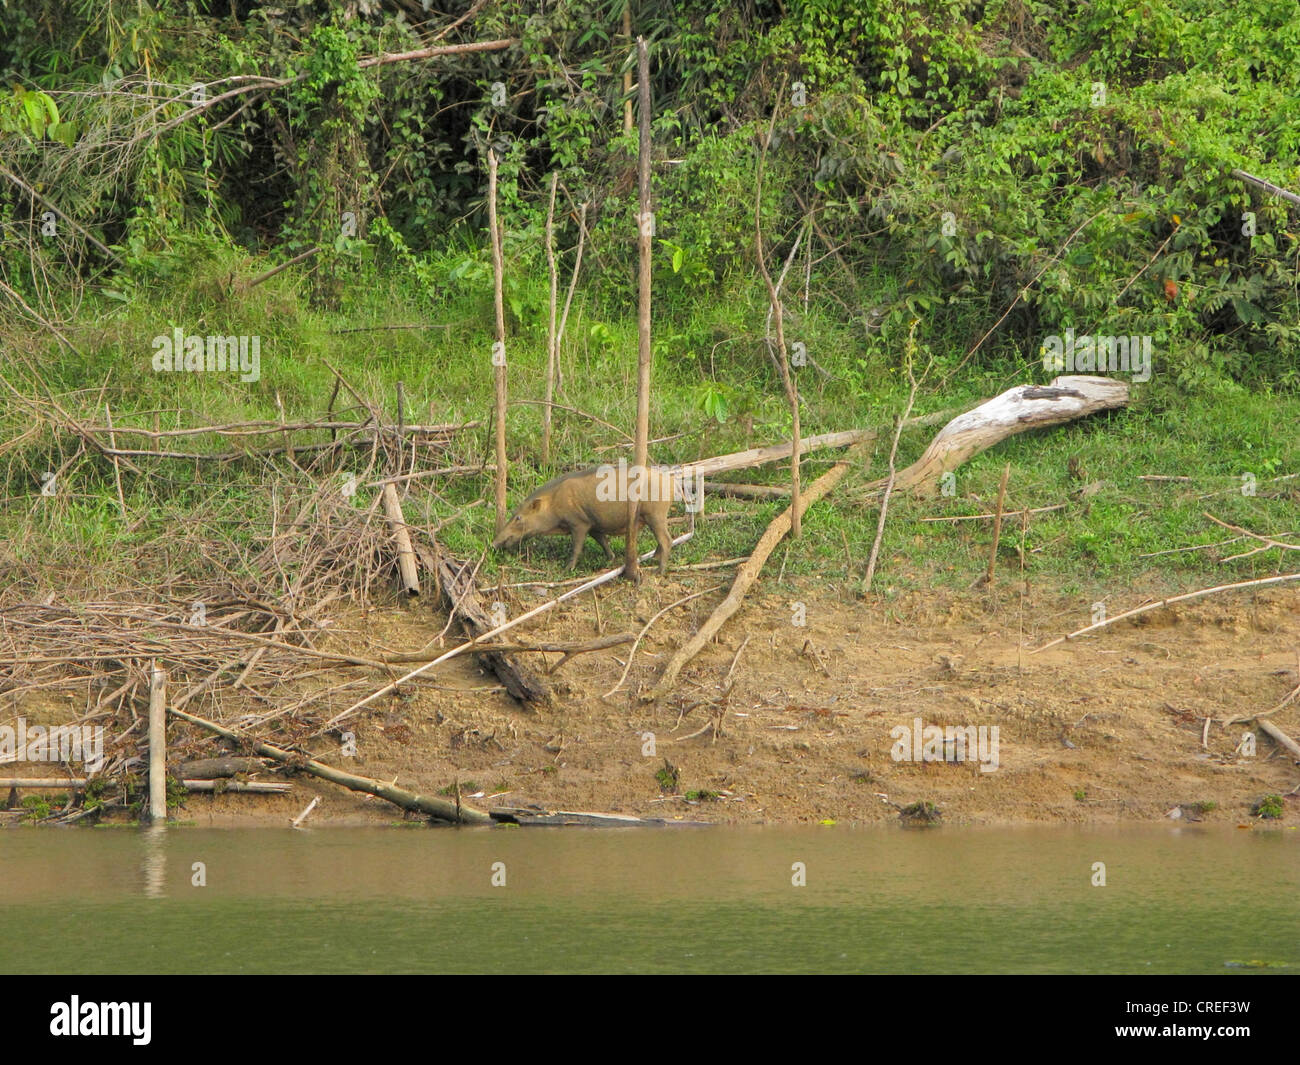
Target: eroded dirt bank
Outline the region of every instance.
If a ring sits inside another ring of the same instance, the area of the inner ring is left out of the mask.
[[[659,619],[639,648],[623,691],[603,699],[620,675],[628,646],[577,657],[552,677],[559,709],[524,712],[464,658],[448,664],[436,683],[473,692],[420,688],[365,710],[350,721],[357,756],[343,759],[329,738],[311,746],[322,760],[418,791],[436,792],[459,780],[465,799],[481,806],[524,804],[728,823],[896,821],[901,806],[933,802],[947,823],[1111,822],[1163,820],[1180,804],[1183,818],[1247,824],[1259,799],[1297,788],[1300,768],[1262,734],[1253,758],[1240,745],[1248,725],[1221,726],[1222,720],[1276,706],[1296,684],[1300,597],[1294,591],[1229,595],[1151,614],[1032,656],[1027,650],[1090,622],[1078,597],[1019,596],[1018,590],[901,596],[883,608],[856,601],[831,584],[753,596],[717,641],[688,667],[673,698],[644,708],[627,689],[643,687],[722,594],[704,597]],[[322,800],[310,823],[390,823],[403,815],[387,804],[298,775],[290,796],[190,795],[180,817],[200,824],[285,823],[319,793]],[[713,575],[602,590],[600,616],[581,602],[527,630],[527,640],[581,640],[602,632],[638,631],[661,607],[723,579]],[[967,763],[895,761],[891,728],[922,725],[998,727],[997,769],[982,773],[973,751]],[[365,653],[421,647],[443,626],[425,604],[339,619],[339,644]],[[1270,718],[1292,737],[1300,737],[1300,699]],[[1300,825],[1300,797],[1285,797],[1281,824]],[[719,737],[706,724],[722,710],[724,681],[735,663]],[[806,607],[806,626],[794,625],[798,602]],[[524,589],[523,607],[539,601]],[[1204,718],[1213,718],[1203,746]],[[1143,601],[1133,590],[1124,605]]]

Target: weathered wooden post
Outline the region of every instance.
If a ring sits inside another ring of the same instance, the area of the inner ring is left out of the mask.
[[[165,823],[167,814],[166,781],[166,745],[165,730],[166,708],[166,671],[151,661],[149,719],[149,811],[148,820],[154,823]]]

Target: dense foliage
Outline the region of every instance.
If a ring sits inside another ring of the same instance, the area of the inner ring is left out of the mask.
[[[653,2],[632,4],[631,29],[652,42],[660,314],[683,320],[670,348],[682,359],[708,351],[715,338],[691,332],[687,309],[753,277],[753,200],[759,143],[773,126],[762,215],[775,256],[784,258],[798,237],[861,340],[859,364],[896,362],[912,320],[948,370],[1009,306],[1001,331],[972,361],[1036,357],[1042,335],[1064,331],[1154,336],[1162,371],[1188,390],[1300,387],[1300,229],[1295,206],[1232,177],[1236,167],[1293,190],[1300,187],[1300,27],[1291,0],[986,0],[790,0]],[[489,267],[480,230],[487,146],[502,155],[502,205],[514,274],[510,299],[515,328],[538,328],[545,307],[542,287],[518,280],[542,269],[539,245],[549,173],[561,174],[565,241],[576,241],[576,205],[588,202],[593,254],[587,294],[598,302],[624,301],[634,264],[635,135],[624,129],[625,74],[631,59],[621,0],[490,2],[452,32],[421,3],[202,0],[0,0],[0,63],[8,87],[0,97],[0,218],[6,314],[58,303],[90,277],[124,300],[213,249],[288,256],[319,245],[315,298],[337,306],[346,274],[392,264],[430,293],[480,281]],[[504,49],[362,65],[364,58],[511,37]],[[51,206],[73,223],[41,234]]]

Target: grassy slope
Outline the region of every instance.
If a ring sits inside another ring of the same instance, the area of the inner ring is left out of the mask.
[[[1202,511],[1265,533],[1293,530],[1300,482],[1264,480],[1300,470],[1300,398],[1243,393],[1219,399],[1184,394],[1166,382],[1158,357],[1154,380],[1136,387],[1132,408],[1058,429],[1026,434],[972,460],[957,473],[957,497],[926,502],[899,499],[891,506],[876,589],[887,597],[916,586],[967,587],[985,565],[990,533],[987,523],[924,523],[922,517],[990,510],[1004,462],[1012,464],[1008,507],[1058,504],[1085,482],[1096,486],[1086,503],[1032,519],[1027,577],[1089,600],[1133,587],[1186,587],[1278,573],[1278,551],[1220,566],[1213,552],[1186,552],[1142,559],[1143,554],[1225,539]],[[220,278],[257,273],[263,264],[234,256],[192,263],[167,290],[126,305],[110,300],[87,301],[70,333],[82,358],[45,348],[35,366],[68,409],[87,419],[108,400],[118,425],[153,425],[151,411],[163,409],[163,427],[275,417],[277,392],[290,419],[320,417],[334,382],[325,359],[393,415],[396,381],[404,382],[410,420],[484,419],[484,426],[461,441],[462,460],[490,457],[490,292],[452,285],[428,299],[390,271],[368,267],[335,315],[306,310],[301,277],[287,272],[236,300],[226,299]],[[0,531],[37,585],[73,570],[107,585],[139,579],[142,558],[165,552],[165,572],[199,574],[213,563],[205,540],[256,536],[271,480],[304,478],[283,464],[203,465],[145,460],[150,477],[124,476],[131,529],[120,522],[111,466],[103,458],[83,459],[66,471],[57,500],[40,500],[38,478],[73,454],[68,436],[18,438],[29,427],[11,406],[0,418],[0,472],[8,479]],[[658,461],[686,460],[780,439],[786,433],[778,384],[764,353],[762,287],[734,278],[726,295],[658,316],[652,436],[686,435],[652,449]],[[906,399],[902,383],[882,368],[857,366],[854,332],[840,324],[834,303],[819,304],[816,270],[803,335],[834,381],[805,375],[805,434],[869,425],[883,429],[868,478],[884,474],[889,426]],[[576,302],[564,351],[567,386],[561,401],[621,426],[633,424],[636,336],[631,293],[621,315]],[[875,533],[876,509],[858,504],[850,481],[830,504],[819,505],[781,563],[788,576],[860,577]],[[262,337],[262,378],[257,384],[152,372],[150,339],[174,324],[193,332],[256,333]],[[707,524],[676,560],[689,563],[747,553],[778,506],[728,500],[714,506],[738,516]],[[942,391],[922,390],[916,413],[971,404],[1021,381],[1047,379],[1041,367],[1007,351],[993,369],[962,374]],[[549,475],[536,467],[541,409],[517,404],[510,413],[511,498],[516,501]],[[541,396],[545,321],[513,322],[510,352],[512,400]],[[556,469],[619,453],[596,449],[618,442],[615,433],[574,413],[557,412]],[[408,505],[408,521],[435,523],[489,490],[486,480],[470,476],[439,488],[418,481]],[[486,505],[469,511],[441,534],[453,549],[475,556],[490,540],[492,515]],[[699,401],[711,358],[717,379],[728,383],[730,418],[722,425],[705,416]],[[447,330],[331,333],[350,326],[424,321],[450,324]],[[533,567],[558,573],[565,551],[546,540],[529,551]],[[899,466],[918,456],[935,429],[906,431],[899,448]],[[1018,524],[1004,529],[1002,572],[1017,571]],[[1143,472],[1191,477],[1191,486],[1137,480]],[[1240,493],[1241,475],[1249,470],[1261,481],[1254,498]],[[20,366],[6,375],[30,394],[32,375]],[[747,478],[781,481],[786,471],[771,466]],[[832,459],[825,453],[808,460],[806,479]],[[489,556],[484,573],[518,561]],[[1069,475],[1072,456],[1083,469],[1082,483]],[[594,546],[583,563],[595,567]]]

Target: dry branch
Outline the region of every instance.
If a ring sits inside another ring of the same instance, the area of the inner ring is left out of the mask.
[[[174,708],[170,712],[175,716],[229,739],[247,746],[259,754],[294,767],[314,776],[356,791],[374,795],[402,808],[452,823],[489,824],[493,821],[487,813],[466,805],[410,792],[395,785],[345,772],[255,739],[238,730],[226,727]]]
[[[652,345],[651,341],[653,216],[651,205],[651,92],[647,43],[643,37],[637,37],[637,48],[639,128],[638,145],[638,331],[637,400],[634,440],[634,471],[644,471],[648,465],[649,416]],[[639,564],[635,533],[640,502],[636,493],[629,491],[627,503],[627,536],[625,546],[624,578],[639,581]]]
[[[1268,735],[1295,758],[1300,760],[1300,743],[1298,743],[1275,725],[1268,721],[1256,719],[1256,726]]]
[[[1164,599],[1138,607],[1053,640],[1031,651],[1032,655],[1064,642],[1109,626],[1119,621],[1171,605],[1180,602],[1187,601],[1230,590],[1276,584],[1300,579],[1300,573],[1296,573],[1216,586]]]
[[[729,618],[739,610],[743,599],[770,554],[791,529],[793,504],[769,525],[749,559],[740,566],[731,590],[707,621],[670,660],[654,689],[644,697],[642,701],[652,701],[663,697],[675,682],[681,670],[704,646]],[[805,510],[835,487],[865,449],[868,441],[863,439],[826,473],[816,480],[801,497],[799,505]]]
[[[450,617],[457,620],[469,641],[480,640],[497,627],[479,600],[472,570],[469,565],[450,557],[435,544],[429,552],[432,557],[426,561],[437,575],[438,585]],[[482,650],[481,643],[473,651],[481,665],[498,677],[511,696],[521,703],[535,707],[548,705],[552,699],[549,688],[533,670],[517,661],[504,651],[493,649]]]
[[[495,345],[493,352],[495,412],[495,455],[496,469],[494,481],[495,501],[495,531],[499,536],[507,520],[507,474],[506,437],[507,381],[503,292],[503,263],[502,236],[497,214],[497,187],[498,161],[494,150],[488,149],[489,174],[488,209],[494,284]]]

